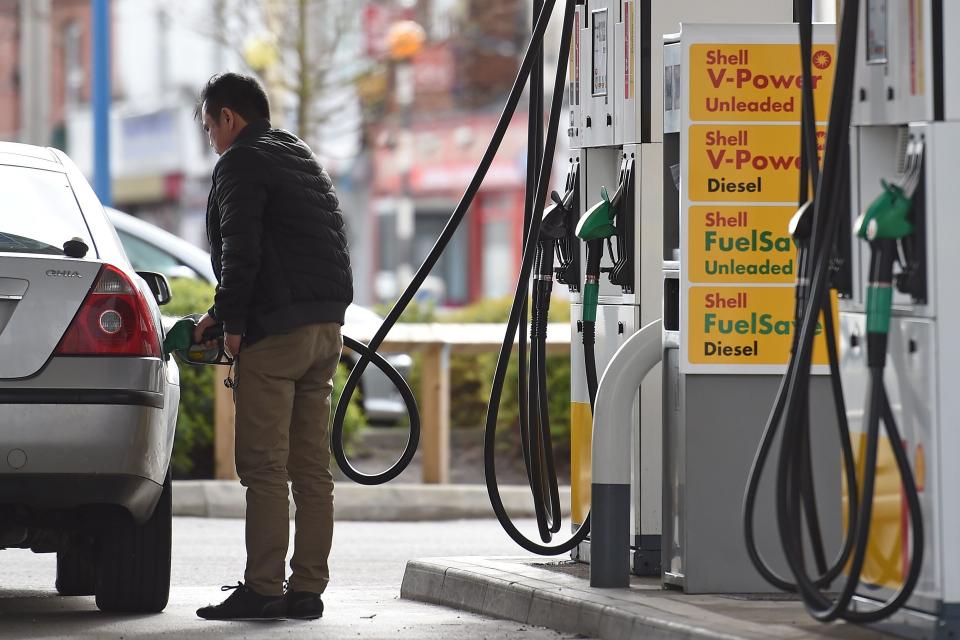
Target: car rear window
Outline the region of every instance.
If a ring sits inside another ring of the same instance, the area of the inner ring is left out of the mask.
[[[117,234],[132,265],[137,271],[149,271],[158,272],[168,277],[179,277],[200,278],[197,272],[179,260],[173,255],[156,246],[117,228]]]
[[[0,166],[0,253],[24,253],[54,255],[64,255],[63,243],[76,237],[84,241],[93,252],[94,247],[87,226],[66,175],[61,173],[31,168],[8,166]]]

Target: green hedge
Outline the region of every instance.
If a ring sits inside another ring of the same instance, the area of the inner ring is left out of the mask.
[[[177,360],[180,372],[181,398],[172,461],[173,474],[175,478],[208,478],[213,477],[214,367],[187,364]],[[210,306],[214,291],[212,286],[201,280],[173,277],[170,281],[172,296],[171,302],[162,309],[164,315],[180,317],[205,311]]]
[[[216,367],[185,364],[178,359],[181,383],[181,398],[172,461],[173,474],[175,478],[213,478],[214,402],[214,375]],[[205,282],[193,279],[174,278],[170,280],[172,296],[171,302],[162,308],[164,315],[180,317],[205,311],[210,306],[215,289]],[[365,422],[358,395],[354,395],[343,425],[345,445],[349,453]],[[332,399],[332,408],[336,406],[348,372],[342,364],[335,375]]]

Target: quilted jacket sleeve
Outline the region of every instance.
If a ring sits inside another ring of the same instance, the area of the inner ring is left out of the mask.
[[[244,334],[249,309],[260,267],[264,209],[268,192],[267,178],[270,170],[263,158],[256,150],[246,147],[238,147],[226,152],[218,163],[215,174],[216,196],[219,209],[222,250],[221,280],[215,296],[214,312],[216,318],[223,323],[226,332],[232,334]]]

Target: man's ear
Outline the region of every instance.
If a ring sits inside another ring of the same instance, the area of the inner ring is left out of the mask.
[[[220,121],[226,130],[230,130],[233,124],[236,120],[234,112],[230,109],[226,107],[221,109],[220,117]]]

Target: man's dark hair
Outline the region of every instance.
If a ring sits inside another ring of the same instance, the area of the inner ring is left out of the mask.
[[[256,78],[231,72],[212,76],[201,91],[195,110],[195,117],[202,121],[204,101],[206,104],[206,112],[218,123],[222,108],[230,108],[248,122],[270,118],[270,107],[266,93]]]

